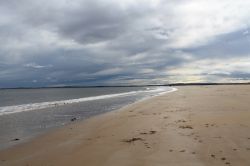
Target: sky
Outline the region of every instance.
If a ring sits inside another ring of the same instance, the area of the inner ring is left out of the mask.
[[[181,82],[250,82],[250,1],[246,0],[138,0],[27,0],[0,0],[0,88],[15,87],[28,87],[78,85],[130,85],[163,84]]]

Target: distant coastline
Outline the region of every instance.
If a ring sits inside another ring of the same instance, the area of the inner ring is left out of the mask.
[[[104,85],[86,86],[53,86],[35,87],[22,87],[4,88],[0,88],[0,90],[11,89],[42,89],[65,88],[95,88],[112,87],[140,87],[157,86],[199,86],[216,85],[250,85],[250,82],[242,83],[208,83],[204,82],[206,83],[179,83],[161,84],[157,84],[139,85]]]
[[[200,85],[198,86],[202,85],[206,86],[207,85],[250,85],[250,82],[245,82],[247,83],[178,83],[168,84],[168,86],[191,86]]]

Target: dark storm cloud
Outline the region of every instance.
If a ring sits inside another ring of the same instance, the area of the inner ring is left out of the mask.
[[[147,8],[138,8],[137,7],[131,8],[124,8],[117,3],[110,1],[103,1],[99,0],[91,1],[81,0],[83,1],[76,1],[75,3],[70,1],[64,1],[61,5],[57,6],[49,5],[49,3],[45,3],[45,4],[41,1],[26,1],[26,4],[29,4],[30,8],[27,10],[22,8],[17,6],[19,14],[23,15],[23,21],[32,26],[39,27],[43,27],[50,28],[54,30],[62,36],[67,38],[72,39],[84,44],[93,43],[104,41],[108,41],[120,36],[129,31],[128,29],[133,23],[136,19],[140,19],[147,16],[151,11],[153,9]],[[53,5],[57,5],[56,3]]]
[[[139,84],[177,82],[189,80],[191,76],[197,76],[199,81],[210,79],[210,75],[216,75],[216,81],[228,77],[234,80],[246,80],[249,76],[249,64],[244,62],[249,60],[249,40],[247,27],[249,18],[248,9],[249,3],[242,1],[237,2],[229,1],[190,1],[183,0],[177,2],[173,0],[164,1],[158,0],[140,0],[136,1],[126,0],[119,1],[109,0],[78,0],[74,1],[64,0],[12,0],[6,1],[0,0],[0,87],[29,86],[81,85],[116,84]],[[198,9],[206,4],[207,8],[201,11]],[[241,8],[241,13],[236,12]],[[236,64],[235,58],[239,58]],[[227,57],[226,61],[221,59]],[[239,70],[239,66],[244,66]]]

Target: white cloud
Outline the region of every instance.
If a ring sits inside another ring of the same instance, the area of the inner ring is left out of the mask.
[[[250,17],[249,13],[250,1],[240,0],[236,1],[232,0],[219,0],[221,1],[213,0],[208,1],[206,0],[188,0],[186,1],[176,2],[173,6],[172,5],[173,9],[170,14],[172,18],[169,23],[169,18],[164,19],[164,12],[162,15],[163,24],[168,28],[172,29],[172,32],[170,36],[171,41],[170,46],[175,48],[184,47],[189,47],[189,46],[205,44],[210,41],[214,39],[217,35],[224,34],[239,30],[248,27],[250,22]]]
[[[27,63],[29,64],[25,64],[24,66],[30,68],[40,69],[45,68],[49,68],[53,66],[51,65],[44,65],[46,66],[35,64],[37,63]]]
[[[189,63],[185,63],[185,65],[172,69],[168,70],[168,68],[165,73],[166,75],[170,75],[170,78],[174,79],[176,81],[178,80],[184,82],[214,82],[212,81],[219,82],[225,82],[231,80],[229,79],[233,80],[234,75],[241,74],[246,74],[250,76],[250,56],[248,57],[240,58],[224,59],[223,61],[220,59],[205,59],[201,60],[193,61]],[[238,81],[244,81],[244,78],[239,77]]]

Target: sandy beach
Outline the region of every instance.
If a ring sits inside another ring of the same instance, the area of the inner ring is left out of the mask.
[[[250,85],[220,85],[218,86],[183,86],[177,87],[178,91],[166,94],[136,103],[119,110],[99,115],[81,122],[75,122],[64,127],[43,135],[28,142],[0,151],[0,166],[14,165],[19,166],[67,166],[71,165],[78,166],[167,166],[220,166],[224,165],[235,166],[250,166]]]

